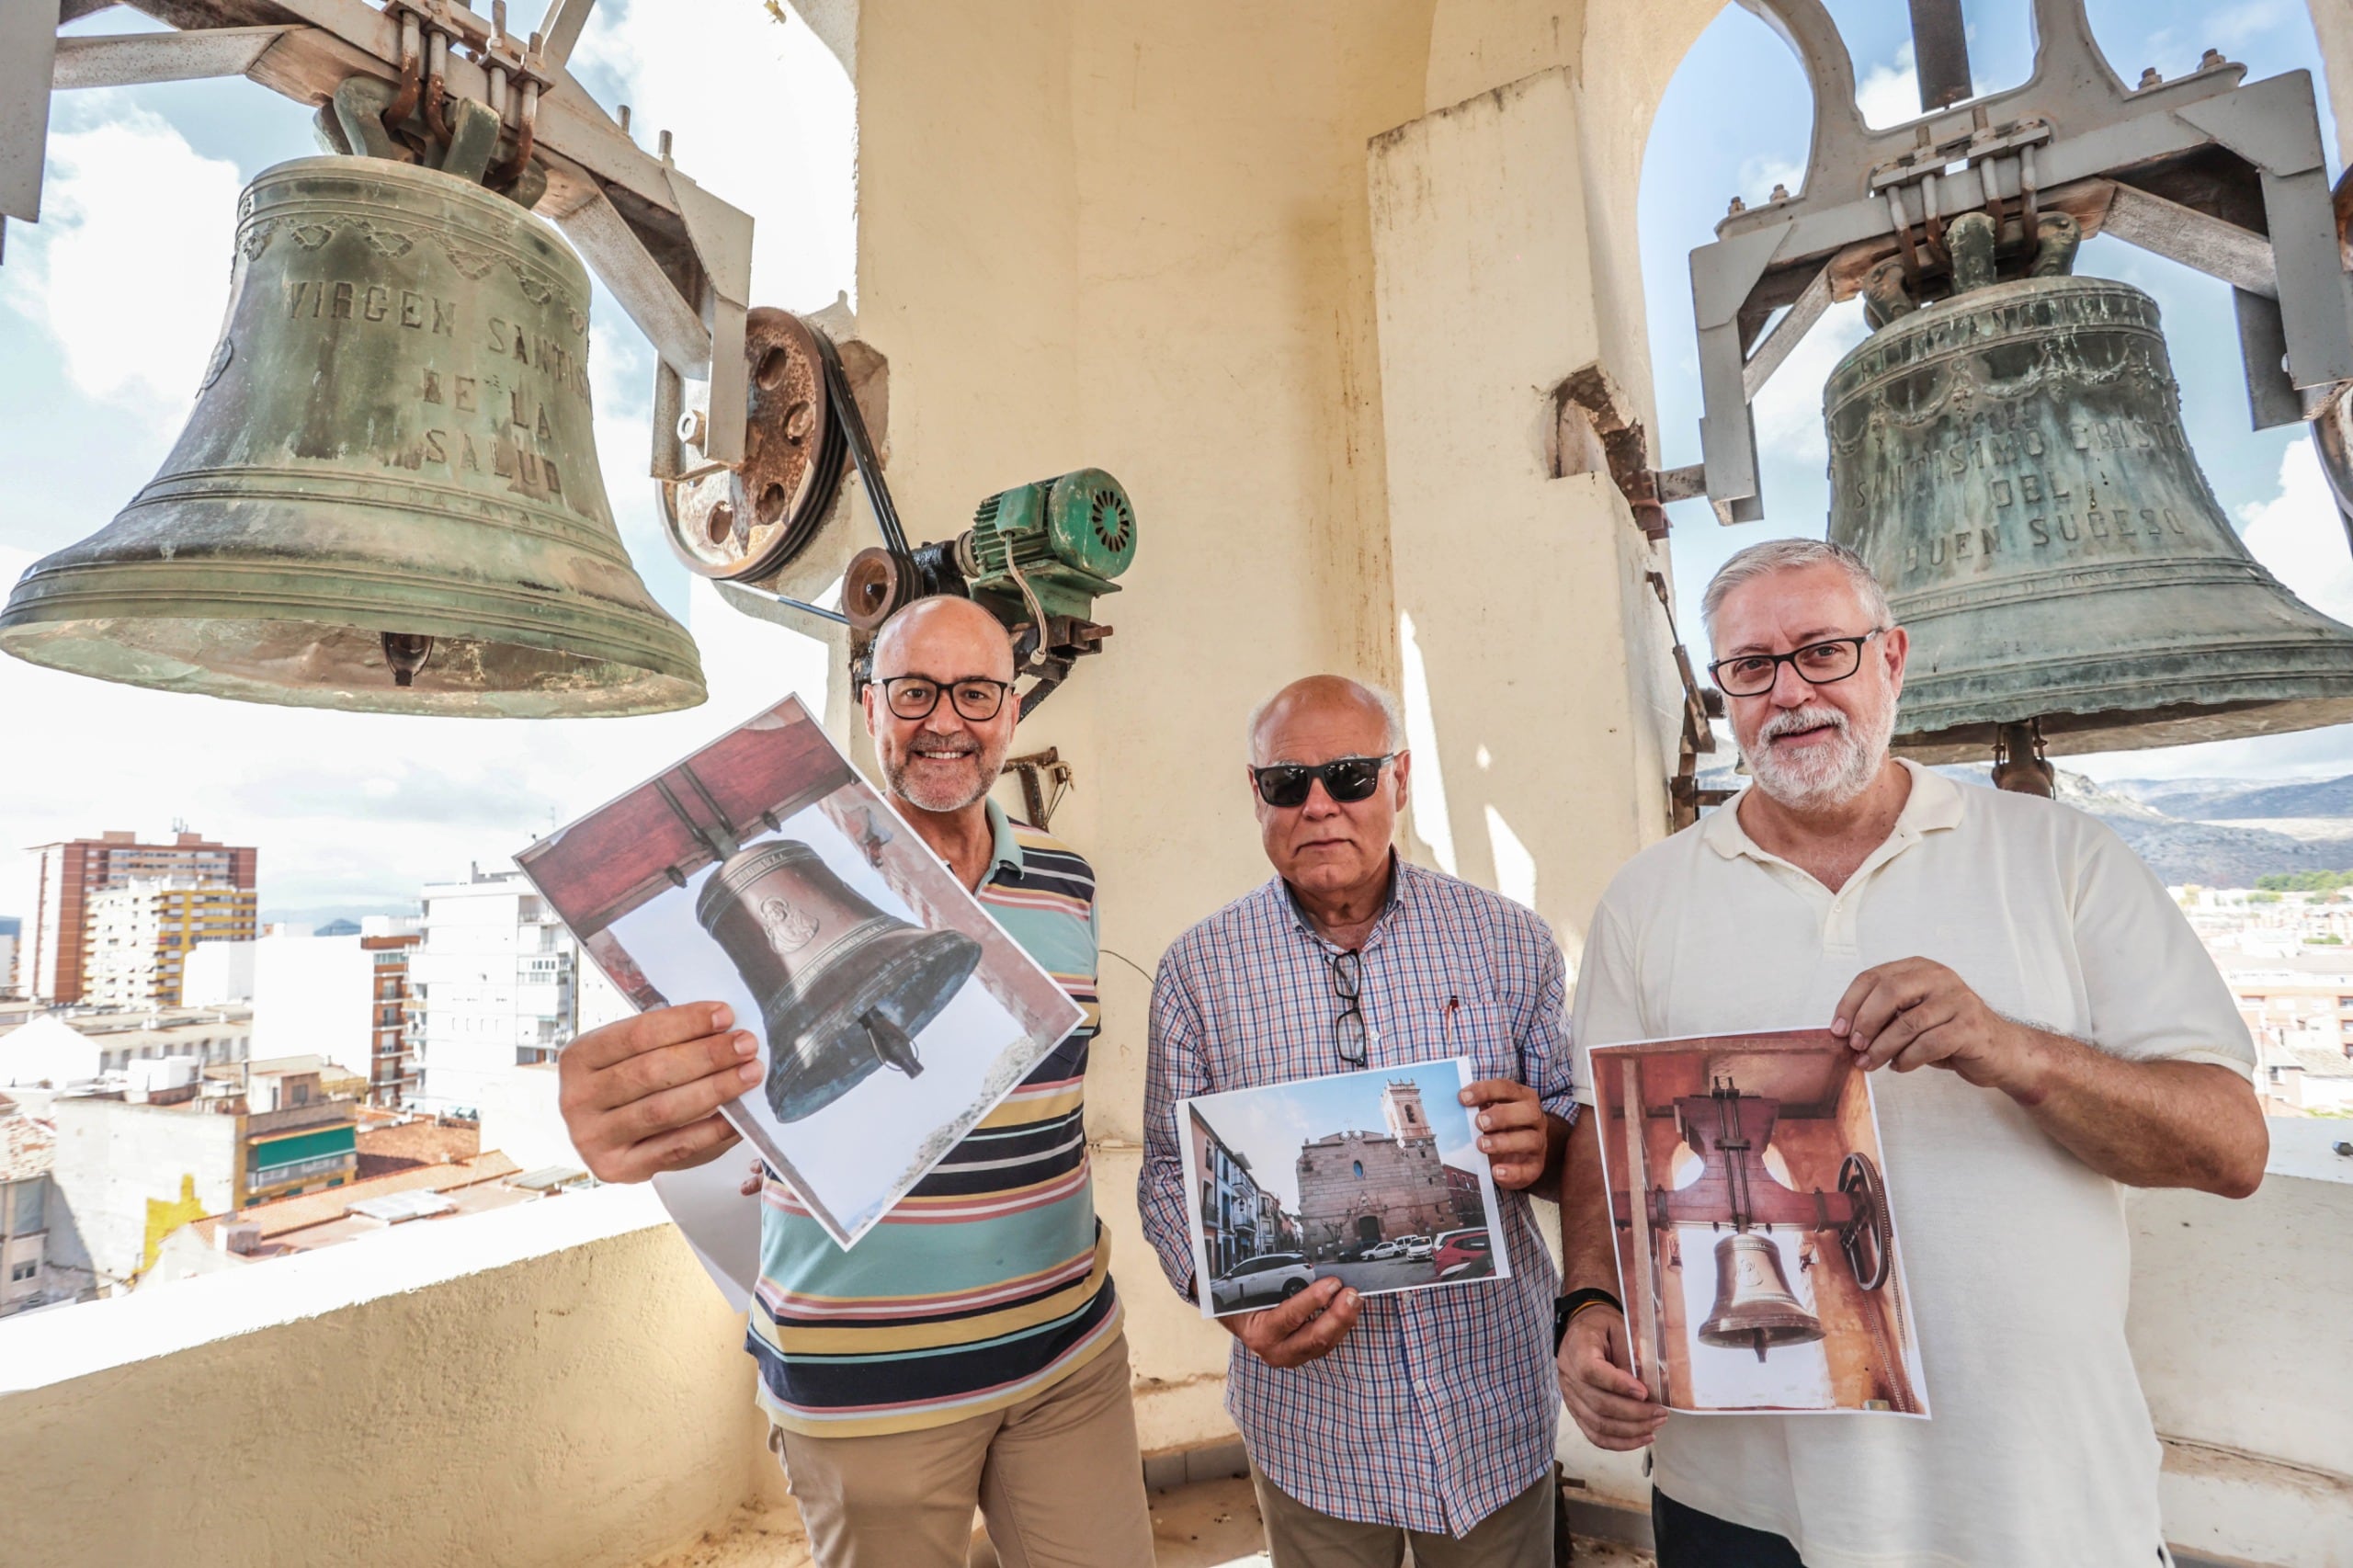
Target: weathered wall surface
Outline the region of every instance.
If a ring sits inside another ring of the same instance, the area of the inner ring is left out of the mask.
[[[592,1568],[637,1562],[689,1540],[749,1496],[773,1496],[779,1487],[753,1403],[740,1326],[644,1190],[610,1188],[451,1222],[426,1221],[354,1244],[11,1322],[0,1372],[0,1506],[8,1562],[173,1565],[176,1568]],[[454,1243],[472,1256],[435,1275]]]

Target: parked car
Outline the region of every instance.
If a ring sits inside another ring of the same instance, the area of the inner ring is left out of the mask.
[[[1472,1278],[1491,1275],[1494,1267],[1489,1233],[1483,1229],[1464,1229],[1441,1233],[1436,1240],[1431,1260],[1439,1279]]]
[[[1384,1241],[1370,1246],[1362,1255],[1361,1261],[1385,1261],[1404,1256],[1402,1243],[1398,1241]]]
[[[1211,1281],[1212,1305],[1217,1308],[1233,1308],[1255,1301],[1286,1300],[1306,1288],[1314,1278],[1314,1271],[1301,1253],[1280,1253],[1257,1256],[1245,1259]]]
[[[1363,1241],[1356,1241],[1348,1244],[1340,1249],[1334,1258],[1336,1262],[1343,1264],[1353,1263],[1365,1260],[1373,1246],[1378,1244]]]
[[[1430,1257],[1435,1250],[1431,1237],[1416,1234],[1398,1237],[1398,1244],[1402,1249],[1401,1256],[1410,1260],[1423,1260]]]

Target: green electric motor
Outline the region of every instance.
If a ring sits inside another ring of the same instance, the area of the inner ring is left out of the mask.
[[[1131,503],[1119,482],[1104,470],[1088,468],[1004,491],[983,500],[959,551],[971,595],[1009,623],[1031,620],[1036,614],[1084,622],[1092,620],[1095,598],[1119,590],[1113,580],[1130,566],[1136,551],[1136,521]]]

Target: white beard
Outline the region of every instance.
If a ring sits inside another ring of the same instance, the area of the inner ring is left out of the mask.
[[[1895,705],[1890,701],[1877,714],[1861,721],[1860,732],[1843,711],[1826,705],[1779,712],[1759,730],[1755,752],[1743,746],[1743,756],[1759,789],[1779,804],[1793,811],[1807,812],[1840,807],[1862,794],[1878,776],[1885,761],[1893,729]],[[1769,743],[1775,736],[1827,724],[1838,731],[1836,741],[1793,755],[1779,753]]]

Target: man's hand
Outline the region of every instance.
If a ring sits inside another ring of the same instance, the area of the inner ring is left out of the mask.
[[[739,1185],[739,1195],[745,1197],[756,1197],[763,1194],[767,1178],[767,1167],[764,1160],[756,1158],[751,1163],[748,1174]]]
[[[1634,1377],[1623,1315],[1603,1304],[1582,1309],[1570,1322],[1557,1358],[1558,1378],[1564,1402],[1582,1434],[1597,1448],[1624,1451],[1647,1447],[1669,1413],[1652,1400],[1644,1384]]]
[[[1878,966],[1857,975],[1837,1005],[1831,1032],[1846,1038],[1865,1071],[1890,1064],[1899,1073],[1934,1064],[1954,1072],[1972,1085],[2001,1090],[2031,1106],[2040,1096],[2035,1085],[2041,1067],[2037,1033],[1997,1015],[1951,969],[1916,956]]]
[[[1344,1288],[1336,1278],[1324,1278],[1276,1307],[1217,1319],[1243,1346],[1269,1366],[1284,1369],[1299,1367],[1326,1355],[1348,1334],[1358,1317],[1361,1296],[1352,1288]]]
[[[763,1072],[751,1034],[729,1030],[734,1017],[726,1005],[704,1003],[665,1007],[608,1025],[574,1040],[558,1056],[561,1109],[572,1142],[593,1175],[606,1182],[639,1182],[661,1171],[688,1168],[707,1162],[738,1141],[739,1136],[717,1110],[761,1081]]]
[[[1493,1178],[1498,1187],[1518,1190],[1535,1185],[1553,1161],[1556,1148],[1552,1119],[1543,1108],[1535,1088],[1511,1080],[1493,1079],[1474,1083],[1460,1094],[1460,1103],[1472,1109],[1480,1134],[1477,1147],[1490,1158]]]

